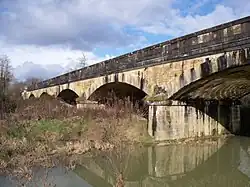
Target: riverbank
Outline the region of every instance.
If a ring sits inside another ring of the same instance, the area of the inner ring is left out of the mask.
[[[146,128],[147,124],[146,119],[134,114],[131,109],[131,105],[126,105],[117,103],[112,107],[96,109],[78,109],[69,106],[57,100],[33,99],[19,104],[15,112],[8,115],[6,119],[0,122],[0,172],[22,177],[31,178],[31,168],[36,166],[41,167],[52,167],[62,163],[69,168],[74,167],[75,163],[75,155],[83,154],[95,149],[104,151],[112,149],[123,142],[130,144],[144,142],[149,139]]]
[[[41,168],[49,168],[61,165],[69,169],[74,169],[76,165],[81,165],[81,155],[92,155],[96,150],[107,153],[111,152],[120,157],[124,154],[131,151],[132,144],[154,145],[185,144],[213,144],[219,137],[207,138],[202,139],[198,138],[170,141],[159,142],[153,141],[147,132],[147,121],[139,111],[135,111],[131,104],[118,102],[111,107],[77,109],[58,100],[48,99],[35,99],[23,101],[17,105],[15,112],[8,115],[5,120],[0,121],[0,173],[26,180],[32,179],[32,168],[36,167]],[[118,183],[122,172],[116,172]],[[223,142],[225,137],[221,137]]]

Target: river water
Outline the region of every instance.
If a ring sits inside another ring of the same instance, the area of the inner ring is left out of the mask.
[[[250,138],[238,137],[234,137],[227,140],[215,140],[204,143],[169,145],[145,146],[141,146],[130,148],[123,148],[118,151],[114,151],[108,154],[99,153],[91,156],[84,156],[82,159],[82,165],[77,167],[72,171],[66,172],[63,168],[59,167],[49,170],[46,177],[43,170],[38,170],[35,174],[33,180],[25,186],[46,186],[45,183],[49,186],[64,187],[110,187],[115,186],[118,173],[122,173],[124,179],[125,187],[203,187],[241,187],[250,186]],[[0,187],[9,187],[16,186],[13,181],[3,175],[0,179]]]

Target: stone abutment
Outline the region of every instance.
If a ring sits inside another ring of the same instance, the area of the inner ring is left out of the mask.
[[[173,102],[170,104],[165,104],[160,102],[156,102],[149,105],[148,127],[148,131],[149,135],[160,141],[163,140],[175,140],[180,139],[195,138],[233,134],[239,134],[241,129],[240,112],[240,105],[235,104],[206,102],[202,109],[191,105],[180,102]]]

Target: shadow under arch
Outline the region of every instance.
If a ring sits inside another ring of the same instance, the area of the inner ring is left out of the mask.
[[[250,105],[244,108],[244,113],[242,113],[242,107],[246,101],[242,101],[242,97],[244,97],[250,93],[250,64],[246,64],[244,65],[231,67],[221,71],[212,74],[195,81],[187,85],[182,88],[177,92],[170,97],[170,99],[181,101],[185,103],[189,106],[194,107],[197,111],[198,117],[203,115],[203,120],[206,115],[217,121],[221,125],[227,130],[226,134],[228,133],[232,133],[236,135],[243,135],[250,136],[250,129],[246,123],[249,119]],[[237,120],[239,120],[238,130],[233,130],[238,124]]]
[[[79,97],[73,90],[69,89],[64,89],[66,90],[62,90],[58,95],[57,98],[59,98],[66,102],[67,103],[72,105],[76,105],[76,99]]]
[[[240,134],[241,136],[245,136],[250,137],[250,127],[249,123],[250,117],[249,119],[250,109],[250,93],[247,93],[247,94],[240,98],[240,115],[241,125]]]
[[[34,94],[30,94],[29,99],[34,99],[35,98]]]
[[[39,98],[44,99],[52,99],[53,97],[46,92],[43,92],[40,96]]]
[[[245,64],[247,65],[236,66],[225,69],[209,75],[190,83],[184,86],[171,96],[169,99],[174,100],[183,100],[181,101],[198,99],[211,100],[235,100],[239,99],[250,92],[250,64]],[[181,82],[180,80],[180,84],[182,84]]]
[[[107,103],[114,102],[114,100],[119,99],[123,100],[126,99],[130,99],[128,100],[134,103],[138,102],[141,103],[142,99],[147,95],[144,91],[132,85],[126,83],[120,82],[111,82],[113,83],[108,83],[103,85],[95,90],[89,97],[88,100],[97,101],[102,104]]]

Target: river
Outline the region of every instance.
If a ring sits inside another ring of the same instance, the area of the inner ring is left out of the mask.
[[[25,185],[28,186],[45,186],[68,187],[112,187],[116,185],[117,174],[121,173],[124,179],[125,187],[205,187],[239,187],[250,186],[250,138],[240,137],[233,137],[226,140],[215,140],[204,143],[168,145],[146,146],[141,146],[130,148],[123,148],[118,151],[114,151],[110,153],[97,153],[91,156],[85,156],[81,158],[82,165],[77,166],[73,171],[66,172],[64,168],[59,167],[48,170],[46,178],[44,170],[37,170],[34,174],[33,180]],[[14,180],[8,179],[10,177],[0,176],[0,187],[9,187],[16,186]]]

